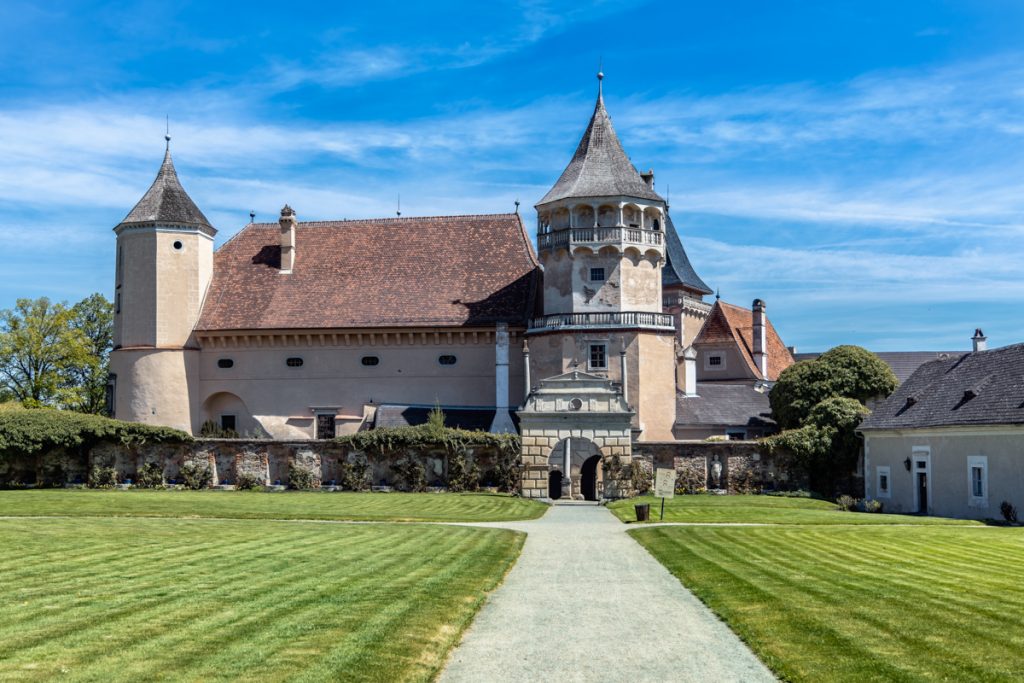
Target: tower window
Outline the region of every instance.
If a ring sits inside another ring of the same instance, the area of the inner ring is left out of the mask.
[[[286,359],[286,365],[289,367],[301,367],[305,361],[300,357],[291,357]]]
[[[117,291],[115,299],[116,299],[115,311],[116,315],[121,313],[121,293]]]
[[[590,280],[594,282],[601,282],[605,281],[605,270],[602,266],[601,268],[590,268]]]
[[[456,364],[457,360],[456,355],[441,355],[438,359],[439,364],[449,366]]]
[[[217,364],[218,368],[224,369],[228,369],[233,367],[234,363],[233,359],[227,358],[218,359]]]
[[[175,241],[173,244],[173,248],[176,250],[181,250],[183,247],[183,243],[180,241]]]
[[[591,344],[589,347],[589,369],[598,370],[607,369],[607,346],[604,344]]]
[[[380,361],[379,357],[375,356],[365,356],[361,358],[361,364],[364,366],[375,366],[379,365]]]

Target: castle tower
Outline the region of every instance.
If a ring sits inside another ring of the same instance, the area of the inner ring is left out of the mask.
[[[635,413],[633,429],[641,440],[671,440],[675,413],[675,320],[663,311],[662,270],[666,260],[666,202],[654,189],[654,171],[641,174],[634,168],[618,139],[604,103],[600,85],[603,74],[599,74],[599,95],[590,121],[572,159],[554,186],[538,203],[538,254],[544,269],[543,299],[544,315],[531,323],[532,375],[540,379],[577,369],[616,381],[624,388],[628,405]]]
[[[168,143],[163,162],[151,187],[125,218],[114,229],[117,239],[115,295],[114,349],[111,355],[111,378],[114,416],[125,420],[170,426],[190,432],[199,427],[194,422],[198,413],[193,407],[198,367],[198,349],[191,337],[213,272],[213,241],[216,231],[181,186],[171,157]]]

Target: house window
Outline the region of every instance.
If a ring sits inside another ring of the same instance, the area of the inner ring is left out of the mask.
[[[891,481],[890,466],[881,466],[876,468],[876,497],[881,498],[887,498],[891,497],[890,481]]]
[[[336,435],[336,416],[333,414],[317,414],[316,419],[316,439],[333,439]]]
[[[301,367],[305,361],[300,357],[291,357],[286,359],[286,365],[289,367]]]
[[[456,364],[457,360],[456,355],[442,355],[437,359],[440,365],[450,366]]]
[[[601,282],[605,281],[605,270],[602,266],[601,268],[590,268],[590,280],[593,282]]]
[[[224,369],[228,369],[233,367],[234,363],[233,359],[227,358],[218,359],[217,364],[218,368]]]
[[[726,370],[726,359],[724,353],[718,352],[704,355],[704,370]]]
[[[374,366],[379,365],[380,361],[379,357],[375,356],[365,356],[361,358],[361,364],[364,366]]]
[[[709,364],[713,366],[720,366],[722,361],[721,356],[711,356],[709,359]]]
[[[967,459],[968,471],[969,505],[973,507],[987,507],[988,503],[987,456],[969,456]]]
[[[607,348],[606,344],[590,344],[589,349],[589,358],[588,369],[595,370],[600,370],[607,369]]]
[[[236,431],[236,416],[232,414],[224,414],[220,416],[220,425],[222,430],[226,432],[229,431],[233,432]]]

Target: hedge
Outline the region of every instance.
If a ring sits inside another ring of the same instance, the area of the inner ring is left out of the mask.
[[[88,447],[102,441],[118,442],[128,446],[147,443],[190,442],[193,438],[184,432],[170,428],[127,422],[94,415],[45,408],[0,411],[0,454],[34,455],[57,449]]]

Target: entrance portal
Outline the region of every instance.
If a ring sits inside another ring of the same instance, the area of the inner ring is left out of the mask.
[[[548,485],[548,497],[553,500],[557,500],[562,497],[563,479],[562,472],[558,470],[553,470],[549,472]]]
[[[926,516],[928,509],[927,475],[927,474],[923,472],[919,472],[917,475],[918,481],[918,513]]]
[[[598,500],[597,489],[597,468],[601,458],[598,454],[586,459],[582,465],[581,470],[581,492],[585,500],[592,501]]]

